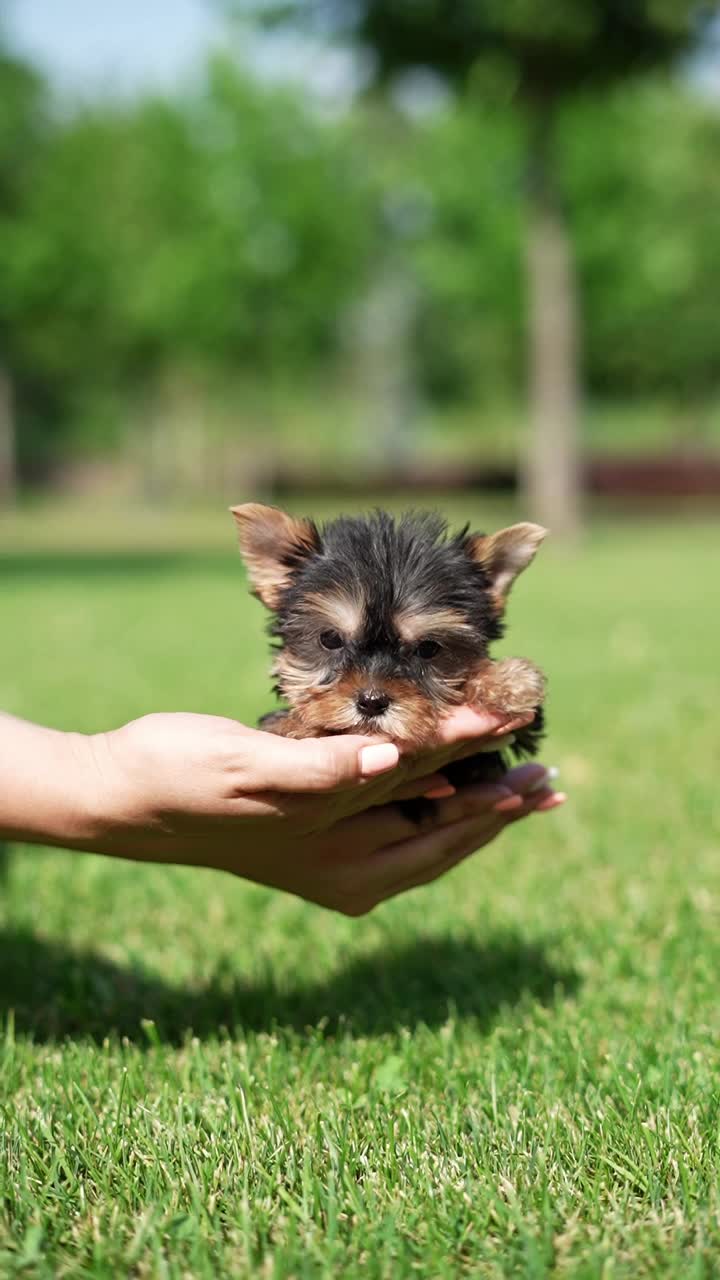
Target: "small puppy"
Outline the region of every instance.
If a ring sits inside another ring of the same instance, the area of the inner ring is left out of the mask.
[[[293,517],[273,507],[252,503],[231,508],[253,591],[271,612],[270,634],[275,638],[275,691],[289,706],[262,719],[264,730],[294,738],[350,733],[383,735],[410,752],[434,741],[439,720],[453,707],[467,702],[513,717],[534,712],[534,722],[517,734],[512,749],[517,756],[536,754],[543,731],[544,676],[536,666],[521,657],[491,661],[488,647],[503,634],[503,613],[512,582],[532,560],[547,531],[537,525],[523,522],[489,535],[464,530],[450,535],[445,521],[436,514],[410,513],[397,520],[381,511],[359,518],[341,517],[319,529],[310,519]],[[445,772],[454,785],[500,777],[508,765],[500,752],[482,753],[448,766]],[[404,807],[419,818],[431,808],[430,802],[409,801]]]

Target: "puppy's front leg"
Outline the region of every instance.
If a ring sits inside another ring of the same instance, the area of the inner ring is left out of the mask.
[[[498,661],[486,660],[474,677],[468,689],[468,702],[511,716],[517,716],[529,714],[537,710],[544,700],[546,687],[546,678],[540,669],[528,660],[521,658],[508,658]]]

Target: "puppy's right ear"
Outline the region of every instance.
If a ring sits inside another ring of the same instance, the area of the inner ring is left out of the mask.
[[[293,576],[303,561],[321,550],[319,533],[314,523],[308,519],[293,517],[277,508],[256,503],[250,503],[230,508],[237,528],[241,553],[247,567],[253,591],[270,610],[277,610],[283,593],[289,586]]]
[[[517,576],[530,564],[548,531],[541,526],[529,523],[519,523],[490,535],[472,534],[467,542],[467,551],[475,561],[481,564],[489,578],[496,611],[501,614],[504,609],[508,593]]]

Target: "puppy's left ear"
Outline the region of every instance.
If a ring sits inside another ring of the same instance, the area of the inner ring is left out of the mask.
[[[256,503],[250,503],[230,508],[237,527],[241,553],[246,564],[253,591],[270,610],[277,610],[282,596],[302,562],[321,549],[320,538],[317,528],[311,520],[293,517],[277,508]]]
[[[537,550],[547,534],[547,530],[538,525],[530,523],[520,523],[501,530],[491,535],[473,535],[468,539],[467,550],[471,557],[484,568],[491,581],[491,588],[498,612],[502,612],[509,592],[515,579],[533,560]]]

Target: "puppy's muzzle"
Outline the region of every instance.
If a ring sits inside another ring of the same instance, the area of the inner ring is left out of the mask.
[[[389,707],[391,703],[390,697],[380,691],[372,690],[362,690],[357,696],[356,703],[358,711],[363,715],[369,717],[376,717],[382,715]]]

